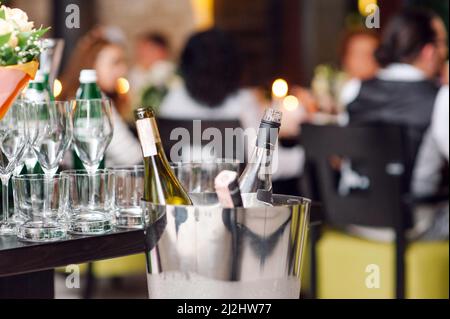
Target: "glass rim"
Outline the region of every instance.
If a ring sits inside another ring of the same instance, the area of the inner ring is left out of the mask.
[[[23,175],[13,176],[12,175],[12,180],[49,180],[50,178],[48,177],[44,174],[21,174]],[[67,176],[60,174],[56,174],[51,177],[51,181],[52,180],[58,180],[65,179],[68,177]]]
[[[182,162],[184,161],[176,162],[171,162],[168,164],[172,167],[179,167],[192,166],[213,165],[224,165],[228,164],[235,165],[239,165],[244,163],[236,159],[218,159],[216,160],[207,161],[195,162],[196,161],[190,162]]]
[[[106,169],[97,169],[94,173],[90,173],[85,169],[67,169],[69,170],[65,170],[61,171],[60,175],[63,176],[96,176],[107,175],[111,173],[113,173],[112,172]]]
[[[105,168],[105,170],[113,172],[128,172],[139,171],[143,171],[145,170],[145,166],[143,165],[124,165],[122,166],[113,166]]]
[[[85,99],[80,99],[74,98],[76,99],[70,99],[68,102],[72,104],[72,103],[85,102],[109,102],[107,103],[111,104],[111,99],[107,97],[105,97],[103,98]]]
[[[54,105],[67,104],[70,102],[66,100],[62,100],[46,101],[31,101],[23,100],[23,103],[26,104],[46,105],[51,104],[49,105]]]

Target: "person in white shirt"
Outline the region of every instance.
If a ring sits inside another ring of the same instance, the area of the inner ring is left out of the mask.
[[[159,116],[164,118],[202,120],[239,120],[244,129],[252,128],[257,129],[264,110],[251,90],[240,88],[241,71],[239,55],[232,40],[228,35],[218,29],[213,29],[195,34],[190,38],[181,56],[180,63],[180,73],[183,81],[174,83],[171,87],[159,110]],[[303,150],[299,147],[288,149],[279,146],[273,162],[273,179],[280,179],[295,176],[300,176],[304,161]]]

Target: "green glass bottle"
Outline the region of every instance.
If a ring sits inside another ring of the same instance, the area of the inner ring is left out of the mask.
[[[80,86],[76,93],[76,99],[90,100],[91,99],[103,99],[103,94],[99,87],[97,83],[97,75],[95,70],[85,69],[80,72],[80,78],[79,76]],[[74,150],[73,151],[73,163],[75,169],[84,169],[84,165]],[[99,169],[105,168],[104,158],[99,165]],[[101,116],[101,114],[98,115]]]
[[[192,205],[191,200],[179,181],[175,176],[166,157],[161,141],[158,129],[153,111],[149,108],[138,108],[135,112],[136,125],[144,159],[144,165],[145,175],[143,200],[149,202],[162,205]]]

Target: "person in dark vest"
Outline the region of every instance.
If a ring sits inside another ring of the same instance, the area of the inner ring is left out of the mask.
[[[341,101],[346,107],[350,124],[394,124],[404,126],[408,135],[405,147],[408,157],[406,171],[411,179],[416,163],[416,159],[424,137],[430,125],[438,93],[440,88],[439,77],[447,58],[448,52],[447,32],[443,21],[435,14],[426,10],[408,9],[393,18],[384,31],[380,45],[376,52],[376,58],[382,68],[378,73],[375,78],[363,81],[352,80],[344,87]]]

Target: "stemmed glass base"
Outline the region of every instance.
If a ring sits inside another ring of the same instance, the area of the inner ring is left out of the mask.
[[[48,221],[29,221],[19,227],[17,232],[17,236],[20,240],[30,242],[49,242],[58,241],[65,238],[67,234],[66,226],[60,224],[60,223]]]

